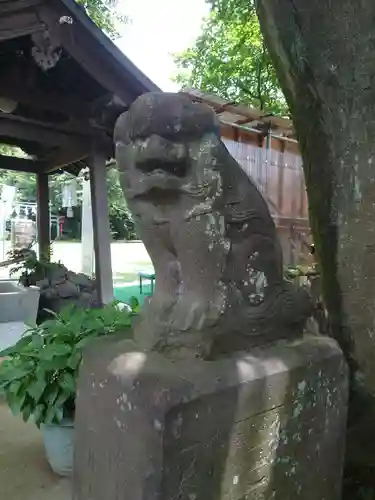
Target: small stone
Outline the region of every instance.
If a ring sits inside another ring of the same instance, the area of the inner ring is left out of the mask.
[[[69,270],[67,277],[71,282],[80,287],[85,288],[90,288],[92,285],[92,280],[86,275],[82,273],[77,274],[70,271]]]
[[[62,298],[66,298],[70,297],[75,298],[79,296],[79,290],[77,286],[73,283],[69,281],[64,281],[66,282],[62,283],[56,287],[56,289],[58,296]]]

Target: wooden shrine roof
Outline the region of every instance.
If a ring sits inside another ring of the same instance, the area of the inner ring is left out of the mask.
[[[222,124],[230,126],[237,126],[246,131],[246,129],[250,132],[256,130],[264,131],[269,129],[273,134],[277,134],[281,140],[283,138],[295,139],[295,132],[292,120],[271,114],[252,107],[251,106],[226,100],[218,96],[206,93],[199,90],[187,88],[181,91],[190,96],[194,101],[203,103],[209,105],[217,114]]]
[[[0,156],[0,167],[31,172],[51,172],[63,169],[76,173],[85,165],[85,160],[94,148],[99,148],[109,158],[112,154],[112,133],[115,120],[142,93],[161,90],[139,70],[91,20],[82,8],[73,0],[0,0],[0,109],[6,101],[8,106],[7,113],[0,111],[0,144],[7,144],[20,147],[30,158],[24,159]]]

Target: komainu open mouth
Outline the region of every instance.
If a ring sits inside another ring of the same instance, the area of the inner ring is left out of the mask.
[[[143,172],[147,174],[151,175],[158,172],[165,172],[166,174],[173,175],[180,178],[184,177],[186,175],[188,167],[186,159],[180,161],[176,161],[170,162],[164,160],[156,159],[152,160],[150,159],[143,162],[137,162],[137,167]]]

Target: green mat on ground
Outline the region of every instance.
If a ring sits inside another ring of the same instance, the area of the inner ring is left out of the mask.
[[[143,292],[141,295],[139,285],[121,286],[114,284],[114,296],[116,300],[129,304],[132,297],[136,297],[140,305],[143,305],[145,298],[151,296],[151,284],[145,283],[143,285]]]

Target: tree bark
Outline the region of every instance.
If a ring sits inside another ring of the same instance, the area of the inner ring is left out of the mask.
[[[331,333],[341,344],[354,373],[363,375],[364,386],[368,394],[375,396],[375,55],[375,4],[373,0],[257,0],[257,10],[264,36],[292,114],[302,154],[309,201],[311,227],[323,274],[323,292],[330,319]],[[375,417],[367,428],[372,427],[372,436],[375,429]]]

